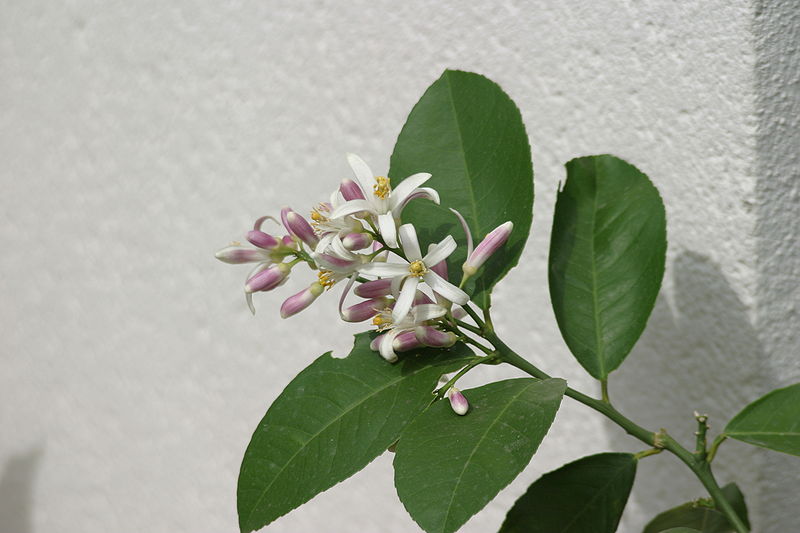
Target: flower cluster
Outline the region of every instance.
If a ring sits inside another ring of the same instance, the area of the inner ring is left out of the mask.
[[[306,288],[285,300],[280,309],[281,317],[287,318],[310,306],[318,297],[341,281],[348,280],[339,300],[339,312],[342,319],[349,322],[371,321],[378,333],[370,346],[389,362],[397,361],[399,353],[421,347],[451,347],[458,338],[451,325],[464,314],[461,306],[468,305],[469,295],[449,281],[446,259],[458,248],[452,235],[429,245],[424,255],[412,223],[402,223],[403,209],[412,201],[424,198],[437,204],[441,201],[435,189],[422,186],[432,177],[427,173],[413,174],[393,188],[390,178],[374,175],[366,163],[355,154],[346,156],[356,179],[344,179],[326,202],[320,203],[313,208],[308,219],[288,207],[281,210],[280,220],[267,216],[259,218],[246,237],[252,247],[234,243],[216,253],[217,258],[230,264],[256,263],[245,282],[244,290],[248,306],[255,313],[252,296],[256,292],[271,291],[285,282],[296,265],[304,264],[317,273],[316,279]],[[473,252],[471,235],[464,219],[456,212],[467,235],[468,247],[461,286],[469,276],[475,275],[486,259],[506,242],[514,226],[508,222],[492,230]],[[286,234],[279,236],[262,231],[265,221],[273,221]],[[351,290],[361,301],[348,306],[344,304]]]

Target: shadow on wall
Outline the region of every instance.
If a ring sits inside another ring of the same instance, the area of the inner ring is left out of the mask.
[[[677,257],[672,267],[673,295],[671,306],[662,293],[659,297],[645,333],[621,369],[610,377],[611,398],[622,412],[652,431],[663,427],[684,446],[694,447],[695,411],[709,415],[712,439],[733,415],[759,395],[764,351],[760,344],[746,308],[715,263],[701,253],[685,252]],[[704,495],[704,489],[683,464],[670,454],[661,454],[642,461],[621,531],[640,531],[649,519],[667,508]],[[756,502],[758,494],[753,492],[758,476],[760,455],[754,448],[725,444],[721,447],[714,471],[719,483],[738,482],[751,506]],[[613,450],[644,449],[614,426],[608,429]]]
[[[32,521],[33,509],[33,486],[43,453],[42,448],[36,447],[11,457],[6,462],[0,478],[0,533],[33,533]]]

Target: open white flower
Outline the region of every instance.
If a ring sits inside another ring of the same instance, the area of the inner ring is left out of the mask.
[[[391,277],[393,289],[400,292],[392,314],[393,322],[397,323],[402,321],[406,316],[411,308],[419,284],[423,282],[438,295],[451,302],[463,305],[469,301],[469,295],[434,272],[431,267],[445,260],[456,248],[455,240],[449,235],[439,243],[429,248],[429,252],[423,257],[421,253],[415,229],[412,224],[404,224],[399,228],[399,233],[402,249],[407,259],[405,263],[393,263],[371,262],[358,267],[358,271],[364,274],[382,277]]]
[[[393,314],[387,309],[377,314],[373,322],[383,334],[376,338],[373,342],[373,349],[377,348],[382,357],[390,362],[395,362],[398,358],[396,351],[405,351],[411,346],[402,346],[406,342],[401,342],[396,346],[399,336],[406,334],[413,345],[419,346],[414,332],[417,327],[425,325],[429,321],[443,316],[447,313],[445,308],[436,304],[421,304],[410,309],[402,319],[394,321]]]
[[[430,173],[419,173],[409,176],[392,190],[389,177],[375,176],[369,167],[361,158],[354,154],[347,154],[348,161],[361,187],[364,199],[358,198],[350,200],[334,208],[330,218],[338,218],[359,213],[366,213],[375,217],[379,231],[386,244],[392,247],[397,247],[397,233],[396,226],[402,211],[409,201],[416,198],[426,198],[438,204],[440,199],[435,189],[419,187],[431,178]]]

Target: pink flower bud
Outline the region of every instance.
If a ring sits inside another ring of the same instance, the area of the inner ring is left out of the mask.
[[[362,233],[351,233],[342,238],[342,243],[346,249],[351,251],[356,250],[361,250],[371,245],[374,240],[368,234]]]
[[[248,279],[245,285],[245,292],[250,293],[261,291],[268,291],[274,289],[285,281],[291,269],[289,265],[281,262],[280,264],[274,265],[267,269],[259,272]]]
[[[423,345],[431,347],[441,348],[453,346],[457,340],[457,336],[452,332],[447,332],[439,330],[431,326],[420,326],[414,329],[416,338]]]
[[[468,412],[469,408],[469,404],[466,398],[463,394],[459,389],[455,387],[451,387],[448,392],[448,398],[450,402],[452,408],[455,413],[459,415],[464,415]]]
[[[343,197],[347,201],[361,199],[361,200],[365,199],[364,193],[358,183],[348,178],[342,180],[340,187],[340,191]]]
[[[469,256],[467,260],[462,267],[465,275],[470,276],[474,275],[490,256],[503,246],[509,237],[513,229],[513,222],[509,221],[491,231],[475,249]]]
[[[318,239],[312,227],[306,219],[291,209],[286,207],[281,210],[281,219],[288,232],[301,240],[309,246],[313,248],[318,243]]]
[[[297,248],[297,244],[296,243],[290,235],[286,235],[281,238],[281,244],[286,247],[295,249]]]
[[[422,346],[420,342],[417,339],[414,331],[404,331],[397,335],[394,340],[392,346],[395,351],[400,352],[408,351]]]
[[[415,296],[413,301],[412,306],[415,306],[425,304],[432,304],[434,303],[429,296],[422,292],[418,290],[415,294]]]
[[[240,264],[252,262],[261,262],[269,260],[269,256],[260,250],[239,246],[229,246],[216,252],[215,257],[220,261],[231,264]]]
[[[266,233],[259,230],[252,230],[247,233],[247,240],[252,244],[263,249],[270,249],[280,244],[279,241],[274,237]]]
[[[375,316],[381,309],[385,308],[387,302],[385,298],[381,297],[364,301],[344,309],[341,314],[343,320],[350,322],[361,322],[369,319]]]
[[[385,278],[372,281],[368,281],[361,284],[355,288],[354,293],[358,296],[364,298],[375,298],[388,295],[391,291],[391,286],[392,278]]]
[[[309,287],[290,297],[283,303],[280,310],[280,314],[282,318],[287,318],[296,314],[310,306],[325,289],[319,282],[314,282]]]
[[[469,315],[467,313],[462,307],[458,306],[454,306],[452,310],[452,314],[454,319],[460,320]]]

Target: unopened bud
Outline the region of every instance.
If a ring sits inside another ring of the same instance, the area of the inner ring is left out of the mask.
[[[508,239],[513,229],[513,222],[508,221],[491,231],[481,242],[470,255],[462,267],[465,275],[470,276],[474,275],[490,256],[503,246]]]
[[[355,181],[346,178],[342,180],[340,187],[340,191],[344,200],[349,201],[359,199],[363,200],[365,197],[361,188]]]
[[[280,314],[282,318],[287,318],[296,314],[310,306],[325,289],[319,282],[314,282],[309,287],[290,297],[283,303],[280,310]]]
[[[245,285],[245,292],[250,293],[261,291],[269,291],[281,285],[286,279],[291,270],[290,265],[283,263],[279,263],[257,273],[248,279]]]
[[[448,392],[448,398],[451,406],[454,412],[459,415],[464,415],[468,412],[469,408],[469,404],[466,398],[463,394],[459,389],[455,387],[451,387]]]
[[[385,297],[381,297],[364,301],[344,309],[341,314],[343,320],[350,322],[361,322],[369,319],[375,316],[378,311],[386,307],[387,301]]]
[[[415,330],[416,339],[422,344],[429,347],[443,348],[453,346],[457,340],[457,336],[452,332],[447,332],[439,330],[431,326],[418,326]]]
[[[345,248],[350,251],[357,250],[361,250],[371,245],[373,241],[372,237],[365,233],[351,233],[342,238],[342,243]]]
[[[357,286],[353,292],[358,296],[364,298],[374,298],[388,295],[391,291],[391,286],[392,278],[385,278],[372,281],[365,282]]]
[[[421,347],[422,345],[417,339],[414,331],[404,331],[396,336],[392,344],[393,349],[397,352],[402,352]]]
[[[231,264],[240,264],[254,262],[261,262],[269,260],[269,256],[263,251],[241,246],[232,245],[224,248],[216,252],[215,257],[220,261]]]
[[[260,230],[250,230],[247,234],[247,240],[252,244],[263,249],[271,249],[279,245],[280,241],[274,237]]]
[[[313,248],[318,243],[318,239],[312,227],[306,219],[291,209],[286,207],[281,210],[281,219],[288,232],[301,240],[309,246]]]

